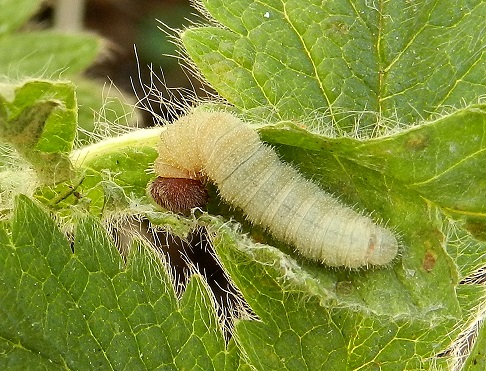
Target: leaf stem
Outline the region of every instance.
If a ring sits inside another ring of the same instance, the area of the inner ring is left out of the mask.
[[[144,129],[140,129],[117,137],[106,139],[97,143],[83,147],[83,148],[73,151],[69,157],[74,168],[79,168],[83,166],[83,164],[91,162],[106,155],[116,151],[121,148],[132,147],[150,147],[155,148],[159,140],[161,132],[166,129],[162,127],[155,127],[157,128]]]

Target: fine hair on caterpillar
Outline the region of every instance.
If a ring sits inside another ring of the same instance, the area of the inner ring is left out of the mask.
[[[345,206],[334,197],[303,177],[295,168],[281,161],[274,149],[262,142],[256,131],[232,114],[221,112],[194,112],[182,117],[163,131],[158,148],[159,156],[154,164],[158,178],[150,188],[155,201],[167,209],[171,209],[171,204],[181,205],[180,199],[163,199],[165,194],[172,195],[173,191],[153,192],[156,185],[161,182],[165,185],[163,178],[174,178],[189,182],[198,181],[202,184],[206,179],[215,184],[222,198],[233,206],[240,208],[251,222],[265,228],[277,239],[293,246],[302,256],[332,266],[343,266],[351,268],[372,265],[384,265],[393,260],[398,252],[398,240],[391,231],[375,223],[372,219]]]

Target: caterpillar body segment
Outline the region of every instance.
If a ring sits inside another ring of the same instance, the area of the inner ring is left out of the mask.
[[[251,222],[265,227],[275,238],[294,246],[299,253],[306,257],[331,266],[343,266],[354,268],[371,265],[385,265],[395,258],[398,251],[398,241],[391,231],[375,223],[367,216],[362,215],[342,204],[334,197],[303,177],[297,170],[280,160],[276,152],[269,146],[263,143],[253,129],[231,114],[220,112],[196,112],[183,117],[163,131],[158,149],[159,156],[155,164],[156,173],[163,178],[183,178],[203,181],[207,179],[215,184],[222,198],[234,206],[241,208]]]

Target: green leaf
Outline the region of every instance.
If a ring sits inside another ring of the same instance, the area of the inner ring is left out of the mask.
[[[39,9],[42,2],[41,0],[0,0],[0,9],[2,10],[0,13],[0,36],[6,33],[16,30],[24,23]]]
[[[88,34],[64,34],[46,31],[42,32],[19,33],[0,38],[0,70],[2,74],[16,79],[21,78],[33,77],[54,78],[72,76],[86,69],[95,59],[102,47],[102,43],[99,37]]]
[[[473,346],[469,355],[464,364],[464,370],[473,371],[478,371],[486,369],[486,356],[485,352],[486,346],[486,341],[485,330],[484,319],[483,317],[479,326],[477,333],[471,333],[470,336],[476,338]],[[482,315],[484,316],[484,312]]]
[[[423,310],[424,300],[412,291],[411,282],[399,282],[401,278],[394,270],[368,271],[362,272],[358,275],[344,272],[329,272],[320,267],[298,264],[276,248],[252,243],[230,229],[227,224],[212,218],[211,232],[218,236],[212,242],[223,264],[261,321],[238,321],[235,332],[239,346],[247,352],[250,363],[257,369],[283,369],[287,370],[316,369],[330,369],[337,370],[381,367],[385,369],[427,369],[426,360],[449,345],[459,330],[450,331],[457,323],[458,317],[448,315],[437,306],[428,308],[427,314],[420,316],[417,310]],[[482,296],[483,289],[476,286],[475,293]],[[399,303],[397,290],[401,290],[403,303]],[[444,359],[440,359],[432,361],[439,365]],[[396,312],[393,317],[386,313]],[[401,308],[396,304],[404,304]]]
[[[480,96],[486,94],[486,56],[483,51],[486,40],[486,31],[483,26],[486,3],[480,0],[470,1],[416,1],[406,4],[396,1],[377,4],[366,1],[350,2],[335,0],[325,2],[309,0],[267,1],[256,2],[203,0],[204,6],[223,27],[194,27],[186,30],[180,35],[188,54],[211,85],[228,101],[243,110],[253,110],[262,113],[262,107],[266,107],[278,117],[295,119],[319,112],[328,116],[328,121],[350,133],[355,127],[355,117],[352,112],[362,113],[359,119],[360,130],[364,135],[379,130],[383,119],[390,119],[408,125],[431,118],[435,112],[441,112],[445,106],[462,107],[463,102],[475,103]]]
[[[23,195],[17,201],[12,223],[0,225],[0,253],[2,265],[0,273],[0,368],[5,369],[158,369],[191,369],[195,368],[221,370],[225,362],[224,341],[205,285],[199,276],[193,277],[180,303],[176,298],[172,283],[159,256],[143,244],[134,245],[125,263],[101,226],[91,218],[84,219],[78,224],[73,245],[68,242],[52,220],[35,204]]]
[[[29,161],[42,179],[49,182],[62,180],[68,177],[70,172],[70,164],[67,156],[71,151],[76,133],[77,113],[77,105],[73,85],[65,82],[53,82],[38,80],[31,80],[21,85],[10,85],[4,84],[0,86],[0,139],[7,142]]]

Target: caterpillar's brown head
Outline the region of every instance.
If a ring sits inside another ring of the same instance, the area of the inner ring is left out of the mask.
[[[200,180],[184,178],[169,178],[158,176],[149,186],[149,190],[150,194],[156,203],[162,207],[173,212],[187,215],[192,208],[205,206],[207,203],[209,198],[207,190],[203,183]]]

